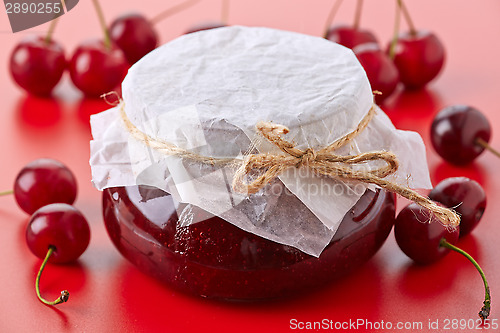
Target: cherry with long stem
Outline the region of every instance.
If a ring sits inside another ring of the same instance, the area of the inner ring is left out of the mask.
[[[130,64],[134,64],[158,46],[159,39],[159,35],[154,26],[161,21],[186,9],[201,1],[199,0],[188,0],[166,9],[150,19],[139,13],[130,13],[120,16],[113,20],[109,27],[109,33],[112,40],[123,52],[127,60]]]
[[[445,59],[445,50],[443,45],[436,35],[429,31],[416,29],[402,0],[396,0],[398,9],[404,16],[409,27],[408,32],[398,34],[387,47],[387,52],[392,58],[398,69],[401,81],[407,89],[418,89],[422,88],[435,78],[437,77],[443,67]],[[400,17],[398,12],[397,17]]]
[[[67,302],[69,298],[69,292],[66,290],[61,291],[61,294],[56,300],[52,301],[48,301],[44,298],[41,295],[39,285],[41,276],[46,265],[51,256],[54,252],[56,250],[54,246],[49,246],[46,256],[43,262],[42,263],[36,278],[35,283],[35,288],[38,299],[43,303],[47,305],[56,305],[62,303]]]
[[[81,212],[72,206],[67,204],[55,203],[57,204],[50,204],[39,209],[33,214],[26,228],[26,243],[33,254],[43,260],[35,281],[35,287],[36,293],[40,301],[47,305],[56,305],[68,300],[69,294],[67,290],[62,291],[60,297],[53,301],[48,301],[41,296],[39,285],[42,273],[46,265],[49,261],[55,264],[60,264],[73,262],[79,258],[86,249],[90,241],[90,228],[87,221]]]
[[[98,1],[92,0],[104,35],[103,41],[98,39],[85,42],[78,46],[74,53],[70,62],[69,70],[72,81],[76,87],[82,91],[87,97],[96,97],[113,90],[120,84],[125,76],[130,65],[121,49],[116,44],[112,43],[104,18],[103,12]]]
[[[24,40],[15,47],[10,57],[9,68],[13,79],[19,86],[28,92],[36,95],[45,96],[50,95],[54,88],[59,82],[66,68],[67,64],[63,47],[52,38],[58,19],[56,16],[51,22],[46,36],[29,37]]]
[[[500,153],[488,144],[491,137],[492,128],[490,122],[481,111],[471,106],[461,104],[448,106],[437,113],[431,124],[430,133],[431,142],[435,150],[442,158],[451,163],[457,165],[464,165],[470,163],[476,158],[486,149],[490,151],[496,156],[500,157]]]
[[[483,306],[479,312],[479,317],[483,320],[487,319],[490,314],[491,304],[491,296],[489,286],[485,275],[483,271],[477,262],[465,251],[447,242],[445,238],[440,239],[440,246],[447,248],[461,254],[465,257],[472,263],[479,273],[483,281],[484,286],[485,290],[485,298],[483,304]]]

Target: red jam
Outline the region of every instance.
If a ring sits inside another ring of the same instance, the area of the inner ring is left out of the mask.
[[[293,248],[268,240],[247,232],[217,217],[213,217],[189,226],[179,226],[176,209],[179,204],[167,193],[155,188],[142,186],[107,188],[103,193],[103,215],[108,232],[117,249],[141,270],[182,291],[206,297],[243,300],[273,298],[305,291],[328,282],[343,275],[367,261],[381,246],[389,234],[394,223],[395,213],[394,195],[384,191],[372,192],[367,190],[359,201],[345,216],[336,234],[318,259]]]

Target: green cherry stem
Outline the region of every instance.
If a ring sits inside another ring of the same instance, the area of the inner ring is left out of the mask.
[[[355,15],[354,20],[353,26],[355,29],[359,29],[361,18],[362,9],[363,5],[363,0],[357,0],[356,7]]]
[[[39,286],[40,278],[43,271],[48,261],[55,250],[55,246],[49,246],[46,256],[40,268],[36,278],[35,285],[36,293],[38,297],[41,302],[47,305],[56,305],[62,303],[67,302],[69,298],[69,292],[66,290],[61,291],[61,296],[60,296],[54,301],[48,301],[43,298],[40,293]]]
[[[417,31],[409,13],[409,12],[402,0],[397,0],[398,4],[399,8],[400,7],[403,14],[408,25],[410,32],[411,35],[415,36],[417,33]]]
[[[440,241],[440,246],[450,249],[461,254],[467,258],[475,267],[478,271],[482,278],[484,284],[485,290],[485,298],[483,303],[483,307],[481,309],[479,313],[479,317],[483,320],[487,319],[490,313],[491,303],[491,298],[489,286],[483,271],[479,265],[468,253],[461,249],[447,242],[443,237]]]
[[[390,47],[389,51],[389,55],[388,55],[391,60],[394,60],[395,56],[395,50],[398,39],[399,33],[400,24],[401,8],[401,2],[397,0],[396,12],[395,16],[393,36]]]
[[[326,38],[327,38],[328,32],[332,24],[336,14],[338,11],[341,5],[343,0],[336,0],[333,5],[329,12],[325,25],[323,32],[323,37]]]
[[[98,0],[93,0],[93,2],[101,27],[103,31],[104,37],[104,43],[105,47],[109,50],[111,49],[111,41],[108,29],[107,28],[103,12]]]
[[[181,3],[165,10],[161,12],[160,13],[149,20],[153,25],[156,24],[166,18],[178,13],[199,2],[201,0],[188,0],[186,1]]]
[[[0,196],[10,195],[14,193],[14,191],[12,190],[5,190],[7,191],[0,192]]]

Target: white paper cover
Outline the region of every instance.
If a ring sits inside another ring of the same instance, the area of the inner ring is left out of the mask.
[[[245,230],[271,240],[294,247],[317,257],[330,241],[344,216],[368,187],[358,183],[346,184],[340,181],[311,175],[306,168],[291,168],[258,193],[248,196],[233,192],[231,186],[235,166],[213,167],[162,153],[133,138],[121,119],[119,110],[122,106],[132,123],[146,134],[205,156],[240,158],[243,154],[260,152],[283,153],[256,133],[255,126],[258,121],[269,121],[287,126],[291,132],[285,137],[299,148],[320,149],[356,128],[373,104],[372,92],[365,73],[351,50],[322,38],[271,29],[232,26],[185,35],[151,52],[132,67],[122,85],[123,104],[92,117],[91,166],[94,185],[101,190],[108,187],[143,184],[155,186],[171,193],[176,200],[187,204],[178,212],[182,225],[194,223],[207,216],[202,210],[218,216]],[[336,154],[350,154],[378,150],[393,151],[397,156],[401,166],[389,179],[413,188],[431,188],[424,146],[419,134],[396,130],[386,115],[377,107],[377,113],[365,130]],[[380,166],[380,162],[370,162],[365,168]]]

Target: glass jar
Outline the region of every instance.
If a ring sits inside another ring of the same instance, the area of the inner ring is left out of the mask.
[[[103,213],[106,227],[113,242],[122,255],[143,271],[181,291],[201,296],[222,299],[245,300],[274,298],[306,291],[332,281],[360,266],[376,253],[390,233],[395,217],[395,202],[393,194],[380,190],[375,192],[367,190],[353,208],[347,213],[334,237],[318,258],[308,255],[295,248],[268,240],[245,231],[217,217],[212,217],[200,222],[186,226],[179,225],[177,214],[178,203],[167,193],[156,188],[144,186],[106,188],[103,193]]]

